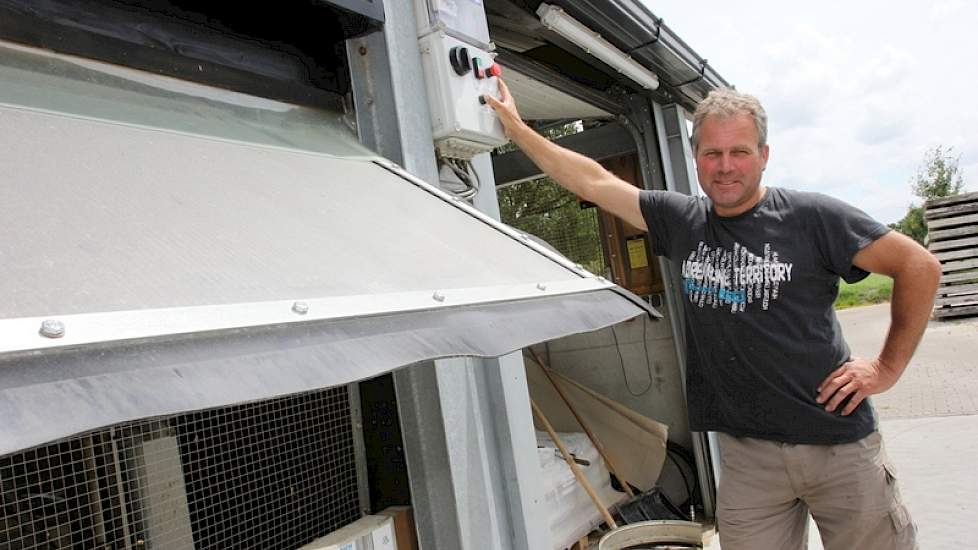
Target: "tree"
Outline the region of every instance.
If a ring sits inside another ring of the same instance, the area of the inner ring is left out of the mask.
[[[925,200],[959,195],[963,187],[963,179],[958,167],[960,156],[952,157],[953,148],[949,148],[945,151],[941,145],[925,152],[925,162],[918,170],[914,178],[913,191],[919,197]]]
[[[911,204],[905,216],[898,222],[889,224],[890,228],[910,237],[919,243],[924,245],[928,232],[924,216],[924,207]]]
[[[924,162],[918,169],[912,180],[912,186],[915,195],[924,201],[937,198],[959,195],[964,187],[962,175],[959,171],[959,164],[960,156],[953,156],[953,148],[939,145],[926,151]],[[927,236],[927,230],[923,206],[911,203],[907,213],[900,221],[889,225],[893,229],[898,231],[923,244]]]
[[[583,206],[574,195],[549,178],[544,178],[518,183],[499,190],[497,194],[502,221],[520,230],[540,238],[576,263],[580,263],[592,273],[605,274],[605,261],[599,227],[597,209]],[[560,124],[542,129],[541,133],[549,139],[554,140],[583,131],[584,125],[580,120],[565,124]],[[508,144],[496,150],[497,154],[518,149],[514,144]]]

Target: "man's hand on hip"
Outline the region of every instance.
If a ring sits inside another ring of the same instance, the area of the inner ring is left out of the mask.
[[[826,403],[825,410],[831,412],[837,409],[841,403],[848,398],[848,402],[841,412],[841,416],[846,416],[853,412],[868,396],[884,392],[894,385],[899,377],[893,370],[889,368],[878,359],[871,361],[858,358],[852,358],[830,374],[817,388],[818,394],[816,402],[820,404]]]

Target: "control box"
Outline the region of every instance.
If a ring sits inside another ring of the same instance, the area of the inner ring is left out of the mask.
[[[501,75],[501,67],[495,63],[492,54],[439,31],[420,38],[422,66],[427,87],[435,145],[440,155],[447,158],[468,159],[477,154],[491,150],[508,142],[501,123],[493,109],[482,101],[481,97],[486,93],[498,98],[497,76]]]
[[[449,30],[456,35],[473,43],[488,46],[490,42],[488,25],[483,0],[425,0],[422,6],[415,2],[416,14],[419,18],[418,24],[419,34],[424,34],[430,30]]]

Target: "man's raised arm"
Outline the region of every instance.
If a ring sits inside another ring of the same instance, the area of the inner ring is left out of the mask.
[[[546,139],[523,122],[516,108],[515,102],[505,83],[499,78],[498,83],[500,99],[485,95],[485,100],[498,113],[506,133],[540,169],[559,184],[582,199],[595,204],[621,218],[634,227],[648,231],[639,204],[639,189],[615,176],[592,159],[562,147]]]

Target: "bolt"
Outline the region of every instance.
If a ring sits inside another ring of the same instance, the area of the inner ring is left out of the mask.
[[[366,55],[368,51],[366,47],[364,46],[360,46],[358,50],[359,54],[362,56]]]
[[[442,302],[445,300],[445,295],[438,291],[435,291],[432,296],[432,297],[435,301]]]
[[[65,332],[65,327],[62,322],[55,320],[46,320],[41,323],[40,334],[43,336],[49,338],[60,338],[64,336]]]
[[[309,309],[308,304],[304,302],[300,302],[296,301],[292,306],[292,311],[298,314],[303,315],[307,313]]]
[[[547,287],[544,283],[538,283],[536,286],[537,289],[541,291],[545,291]]]

